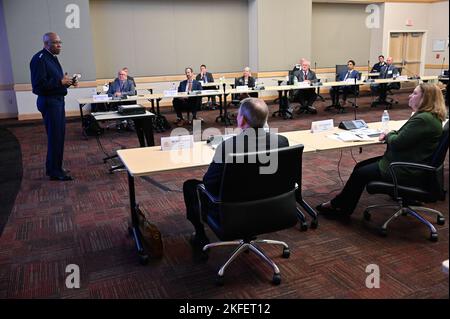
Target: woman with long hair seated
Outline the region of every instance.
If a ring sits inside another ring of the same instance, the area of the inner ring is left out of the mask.
[[[373,181],[391,181],[388,169],[390,163],[400,161],[427,164],[430,160],[437,147],[443,131],[442,124],[446,117],[446,110],[442,93],[437,85],[424,83],[417,86],[409,98],[409,105],[415,114],[397,131],[392,131],[386,134],[382,133],[378,139],[387,144],[387,148],[383,156],[369,159],[359,162],[355,167],[350,177],[341,192],[330,201],[321,204],[316,207],[319,212],[326,217],[332,218],[349,216],[354,210],[366,185]],[[396,174],[400,183],[410,183],[417,172],[405,168]]]

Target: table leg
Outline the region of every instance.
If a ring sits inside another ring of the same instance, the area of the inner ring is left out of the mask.
[[[136,203],[135,194],[135,190],[134,177],[128,172],[129,193],[130,201],[131,223],[131,227],[130,225],[129,231],[132,236],[135,243],[137,252],[139,256],[139,260],[141,264],[147,264],[149,256],[145,251],[142,242],[142,236],[139,229],[139,225],[138,208]]]
[[[86,140],[87,138],[87,137],[83,123],[83,108],[85,105],[86,104],[79,104],[80,116],[82,131],[82,135]]]

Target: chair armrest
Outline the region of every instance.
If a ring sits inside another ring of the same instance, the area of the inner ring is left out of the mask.
[[[398,198],[398,186],[399,186],[396,173],[395,174],[395,169],[399,167],[407,167],[425,171],[430,172],[436,172],[437,168],[429,165],[415,163],[407,162],[392,162],[388,167],[390,175],[394,184],[394,194],[395,198]]]
[[[197,187],[197,191],[199,195],[203,194],[207,196],[207,197],[212,203],[216,204],[220,204],[221,202],[218,198],[209,193],[206,189],[205,185],[203,184],[199,184]],[[199,196],[199,200],[200,200],[200,196]]]

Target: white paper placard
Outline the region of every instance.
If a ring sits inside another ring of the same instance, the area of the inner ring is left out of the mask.
[[[301,81],[303,82],[297,82],[299,83],[295,84],[295,86],[300,87],[310,87],[310,83],[305,81]]]
[[[109,96],[106,94],[101,94],[97,95],[93,95],[93,100],[96,102],[105,102],[109,100]]]
[[[349,78],[344,81],[347,83],[354,84],[355,83],[355,79],[353,78]]]
[[[166,151],[184,149],[188,149],[193,148],[194,142],[194,136],[192,135],[183,135],[179,136],[161,137],[161,147],[162,151]]]
[[[176,96],[178,92],[177,90],[164,90],[163,93],[165,97],[169,97]]]
[[[396,80],[404,81],[408,80],[408,76],[404,75],[396,77]]]
[[[436,39],[438,40],[433,40],[433,44],[432,47],[433,47],[432,51],[435,52],[440,52],[445,51],[446,44],[446,40],[442,39]]]
[[[242,85],[244,86],[236,86],[237,93],[238,92],[243,92],[248,90],[248,86],[246,85]]]
[[[332,119],[328,119],[330,120],[315,121],[311,123],[311,133],[323,132],[324,131],[330,130],[334,128],[334,120]]]

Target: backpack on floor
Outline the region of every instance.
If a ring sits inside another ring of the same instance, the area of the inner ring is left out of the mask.
[[[88,115],[83,116],[83,127],[84,131],[87,136],[98,136],[103,134],[105,129],[101,127],[93,115],[88,114]]]

